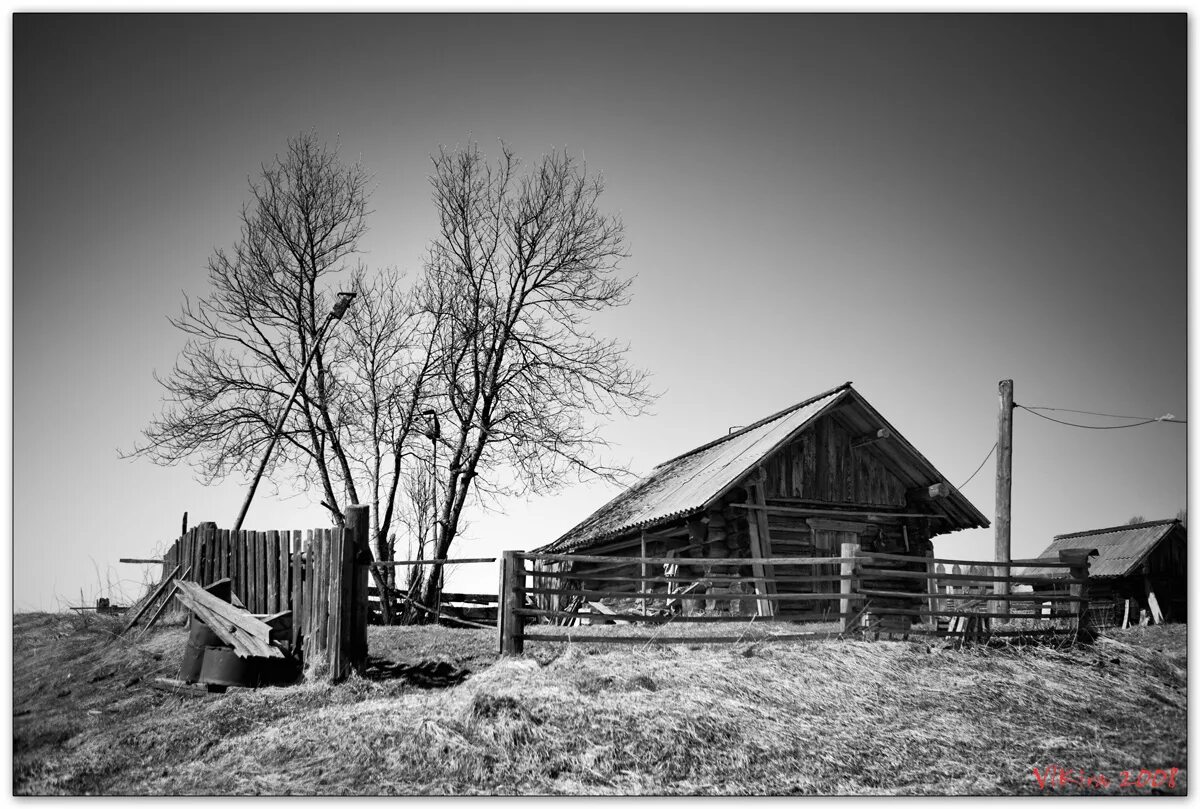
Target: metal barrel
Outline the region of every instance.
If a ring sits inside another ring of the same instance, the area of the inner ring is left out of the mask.
[[[187,683],[195,683],[199,679],[206,648],[225,646],[220,638],[204,623],[193,615],[190,618],[188,643],[185,648],[179,675],[179,679]]]
[[[203,660],[199,675],[199,681],[206,684],[228,686],[256,686],[259,678],[258,659],[238,657],[234,650],[228,647],[210,647],[204,649]]]

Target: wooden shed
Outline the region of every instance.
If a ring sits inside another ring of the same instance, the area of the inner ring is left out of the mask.
[[[768,580],[745,586],[744,593],[838,592],[838,581],[790,583],[788,577],[837,574],[837,565],[770,566],[770,557],[838,557],[843,542],[856,542],[866,550],[926,557],[936,536],[963,529],[989,526],[989,521],[848,382],[659,464],[644,478],[537,552],[628,557],[679,557],[679,566],[665,565],[646,572],[669,594],[671,576],[723,576],[735,583],[739,577],[764,577]],[[631,592],[641,587],[636,563],[542,562],[544,569],[615,578]],[[831,609],[827,601],[758,601],[760,611],[778,603],[780,617],[816,621]],[[546,608],[563,609],[566,604],[545,603]]]
[[[1038,558],[1057,559],[1059,551],[1070,549],[1096,549],[1097,555],[1091,558],[1089,572],[1089,598],[1093,607],[1111,606],[1116,613],[1116,620],[1123,620],[1124,600],[1132,601],[1132,617],[1135,622],[1142,609],[1153,615],[1152,599],[1166,620],[1186,621],[1187,583],[1186,529],[1179,520],[1169,519],[1092,530],[1056,536]],[[1066,574],[1061,568],[1029,568],[1030,574],[1058,577]]]

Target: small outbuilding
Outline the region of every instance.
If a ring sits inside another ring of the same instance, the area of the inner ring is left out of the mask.
[[[910,555],[923,564],[935,537],[963,529],[988,527],[989,521],[848,382],[658,464],[648,475],[537,552],[591,556],[679,558],[679,564],[644,570],[629,562],[547,561],[539,569],[580,574],[581,579],[602,575],[612,589],[638,590],[649,576],[652,587],[671,593],[670,576],[725,577],[737,593],[737,579],[747,579],[745,591],[763,593],[838,592],[837,580],[795,583],[797,576],[836,578],[837,565],[770,565],[771,557],[838,557],[843,543],[856,542],[863,550]],[[837,605],[819,600],[760,602],[759,610],[779,608],[778,617],[817,621]],[[565,604],[545,603],[548,608],[563,609]]]
[[[1092,609],[1112,609],[1117,622],[1123,622],[1125,600],[1131,601],[1131,620],[1136,621],[1142,609],[1153,617],[1157,609],[1165,620],[1185,621],[1187,594],[1186,529],[1179,520],[1170,519],[1117,526],[1055,536],[1052,542],[1037,559],[1057,559],[1059,551],[1073,549],[1096,549],[1089,568],[1089,601]],[[1062,568],[1034,568],[1025,571],[1031,575],[1057,577],[1067,575]]]

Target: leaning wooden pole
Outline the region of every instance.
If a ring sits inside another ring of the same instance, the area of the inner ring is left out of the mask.
[[[1011,498],[1012,476],[1013,404],[1013,379],[999,381],[999,405],[997,457],[995,532],[995,562],[1007,562],[1011,560]],[[996,582],[994,592],[1000,596],[1007,596],[1009,589],[1009,582]],[[1007,616],[1009,612],[1009,601],[998,600],[999,609]]]

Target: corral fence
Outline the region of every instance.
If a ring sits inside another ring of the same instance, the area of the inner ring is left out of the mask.
[[[132,625],[144,613],[154,607],[151,623],[163,612],[185,612],[183,605],[170,597],[174,580],[191,581],[205,588],[228,577],[233,595],[250,613],[267,621],[290,612],[290,647],[302,658],[307,674],[341,680],[354,667],[365,665],[367,654],[367,602],[369,546],[369,510],[365,505],[349,508],[346,527],[300,530],[234,531],[218,528],[215,522],[200,523],[175,540],[163,557],[163,574],[159,584],[126,625]]]
[[[431,609],[417,601],[415,589],[386,585],[387,576],[378,574],[368,591],[371,623],[391,624],[403,609],[415,611],[444,625],[483,628],[496,628],[499,596],[494,593],[469,593],[439,590],[438,600]],[[444,560],[413,560],[374,562],[371,566],[381,574],[385,574],[388,569],[424,566],[432,567],[474,564],[494,564],[497,557],[482,557]]]
[[[805,640],[835,637],[936,636],[967,642],[999,637],[1022,638],[1053,637],[1072,639],[1086,636],[1089,551],[1063,551],[1057,561],[1039,559],[987,563],[862,551],[857,544],[845,543],[838,557],[776,557],[755,559],[766,575],[748,576],[713,571],[736,569],[741,560],[593,556],[506,551],[501,558],[499,628],[500,648],[503,653],[522,653],[525,641],[632,643],[721,643],[747,640],[749,627],[732,627],[738,634],[667,634],[667,626],[678,624],[825,624],[823,629],[769,633],[773,640]],[[650,625],[654,635],[565,631],[583,623]],[[1063,568],[1066,576],[1022,575],[1017,567]],[[680,562],[706,564],[705,575],[686,575]],[[640,566],[641,576],[604,574],[630,564]],[[601,566],[581,573],[568,567],[582,562]],[[772,575],[776,567],[787,567],[788,575]],[[809,575],[794,575],[797,566]],[[663,573],[650,575],[655,566]]]

